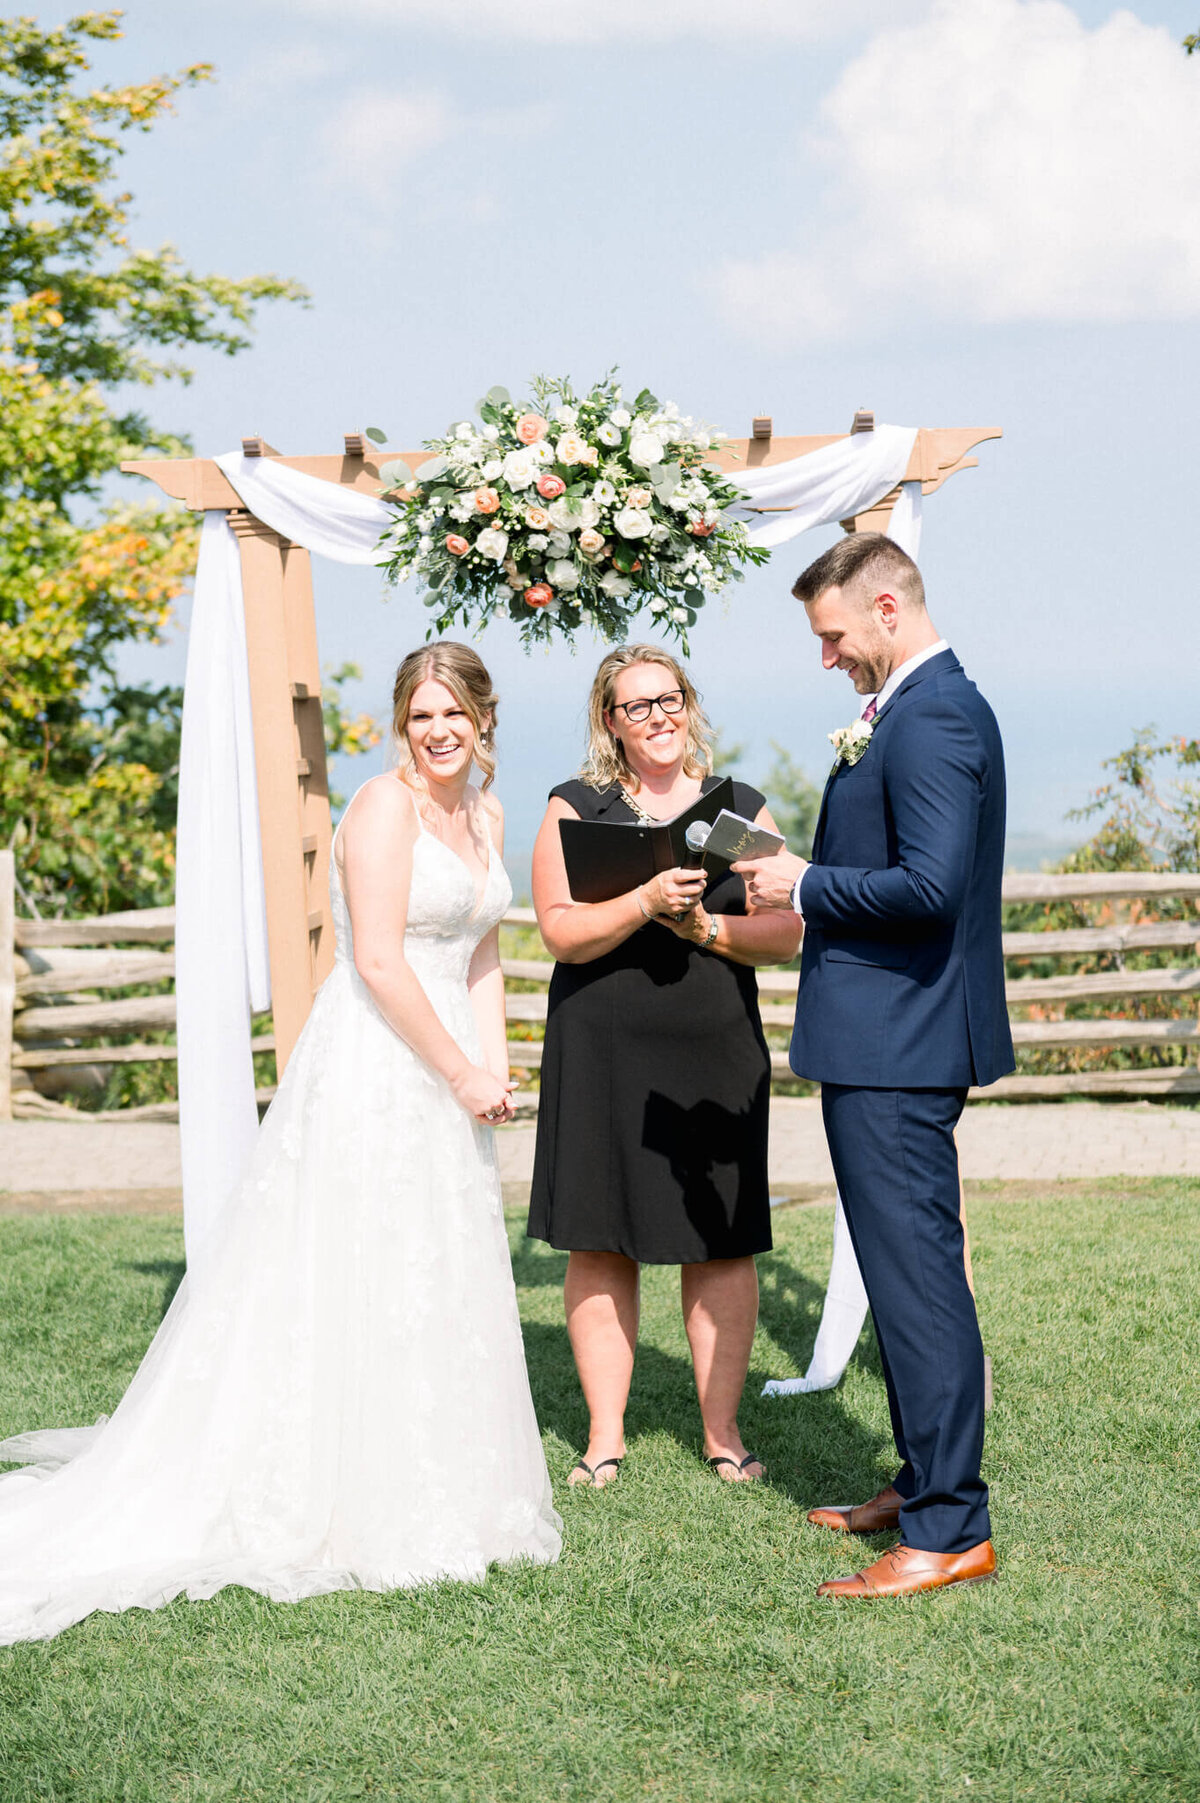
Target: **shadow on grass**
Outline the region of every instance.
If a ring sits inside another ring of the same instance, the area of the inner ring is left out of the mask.
[[[739,1420],[744,1441],[766,1462],[770,1483],[799,1504],[863,1499],[879,1488],[879,1472],[893,1457],[890,1434],[878,1434],[854,1418],[839,1391],[790,1399],[763,1399],[760,1394],[765,1378],[776,1373],[751,1367]],[[628,1448],[635,1457],[638,1438],[665,1433],[689,1456],[702,1458],[702,1433],[691,1360],[655,1344],[644,1329],[638,1348],[626,1420]],[[588,1420],[565,1325],[525,1320],[523,1329],[532,1393],[539,1422],[581,1451],[586,1444]],[[811,1349],[825,1292],[784,1256],[774,1253],[760,1257],[760,1325],[802,1367]],[[562,1285],[567,1256],[521,1240],[512,1250],[517,1285],[528,1290]],[[882,1375],[873,1334],[862,1341],[854,1359],[882,1387]],[[838,1494],[827,1495],[832,1480]]]
[[[165,1284],[161,1306],[160,1319],[165,1316],[185,1275],[186,1266],[184,1260],[158,1259],[149,1261],[124,1263],[121,1268],[143,1275],[165,1279]]]

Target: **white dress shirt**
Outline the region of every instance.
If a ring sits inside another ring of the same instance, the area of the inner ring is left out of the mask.
[[[933,657],[950,648],[946,639],[939,638],[935,643],[915,654],[893,669],[877,695],[865,697],[863,703],[864,712],[873,698],[875,705],[876,720],[900,685],[921,665]],[[803,920],[803,915],[800,903],[800,890],[804,873],[802,873],[793,887],[791,894],[792,910]]]

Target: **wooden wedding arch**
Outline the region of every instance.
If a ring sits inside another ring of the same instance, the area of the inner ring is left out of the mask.
[[[203,458],[124,462],[123,471],[148,477],[166,494],[196,511],[224,510],[238,541],[242,574],[264,876],[277,1069],[281,1074],[308,1015],[314,994],[332,966],[334,950],[328,884],[331,823],[324,742],[318,649],[309,552],[277,534],[249,511],[215,462]],[[259,437],[242,439],[243,454],[266,458],[313,477],[375,494],[381,489],[379,466],[399,455],[415,467],[427,452],[378,452],[362,433],[346,434],[342,455],[283,457]],[[923,495],[937,491],[950,475],[978,463],[969,453],[979,443],[1002,436],[998,428],[923,428],[918,431],[904,480],[921,481]],[[874,415],[860,409],[849,433],[776,438],[770,417],[754,418],[750,438],[732,441],[712,461],[733,471],[785,462],[874,427]],[[846,531],[885,530],[899,491],[898,486],[868,511],[841,522]]]

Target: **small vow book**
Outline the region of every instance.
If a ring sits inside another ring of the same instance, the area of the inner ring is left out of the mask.
[[[686,833],[693,821],[715,822],[722,814],[735,821],[739,817],[728,812],[727,804],[733,800],[733,783],[726,777],[673,819],[648,825],[567,819],[558,822],[571,896],[577,902],[598,903],[629,892],[665,870],[684,865],[687,856]]]
[[[722,869],[738,861],[773,855],[785,845],[784,837],[724,808],[717,816],[704,845],[702,866],[709,871]]]

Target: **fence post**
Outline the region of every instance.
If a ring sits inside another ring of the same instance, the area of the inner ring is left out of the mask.
[[[0,850],[0,1120],[12,1119],[11,1091],[12,1087],[13,1025],[15,994],[15,856],[12,850]]]

